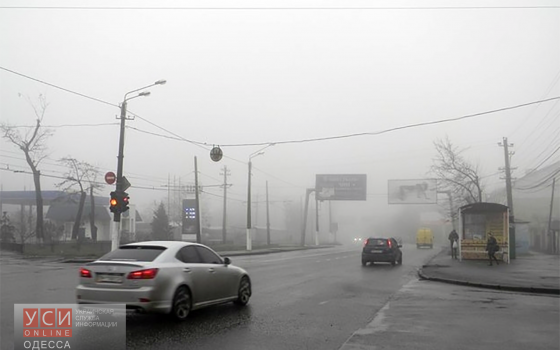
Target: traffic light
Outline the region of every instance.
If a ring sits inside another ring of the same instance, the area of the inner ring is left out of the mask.
[[[122,192],[121,195],[120,199],[121,199],[120,203],[120,207],[121,213],[126,212],[128,209],[129,211],[129,197],[128,193],[124,192]]]
[[[119,198],[118,193],[113,191],[113,192],[110,193],[111,198],[110,199],[110,211],[113,213],[120,213]]]
[[[128,193],[124,192],[114,191],[110,193],[111,197],[110,202],[110,211],[113,213],[123,213],[129,210],[129,197]]]

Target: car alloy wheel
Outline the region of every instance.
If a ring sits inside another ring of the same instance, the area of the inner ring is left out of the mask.
[[[243,276],[240,282],[238,294],[238,298],[236,299],[235,303],[242,306],[247,305],[251,296],[251,284],[249,279],[247,276]]]
[[[191,296],[189,290],[184,286],[180,286],[176,292],[173,301],[172,310],[172,314],[175,319],[179,321],[184,321],[188,316],[190,312],[191,308],[191,302],[192,304]]]

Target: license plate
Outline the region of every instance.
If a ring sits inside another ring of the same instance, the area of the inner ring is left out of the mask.
[[[105,275],[97,275],[97,282],[100,283],[122,283],[123,279],[122,276],[118,275],[109,275],[103,274]]]
[[[371,253],[381,253],[384,251],[380,250],[372,250]]]

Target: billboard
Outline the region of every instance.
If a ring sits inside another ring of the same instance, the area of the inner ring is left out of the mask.
[[[415,180],[388,180],[388,204],[435,204],[437,201],[437,183],[435,179],[419,179]]]
[[[318,174],[316,177],[316,184],[315,188],[316,192],[316,198],[319,200],[366,200],[367,194],[367,174]]]

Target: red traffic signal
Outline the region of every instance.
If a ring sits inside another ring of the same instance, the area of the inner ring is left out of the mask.
[[[130,209],[129,208],[128,206],[129,204],[129,198],[128,193],[124,192],[122,192],[121,195],[122,195],[120,205],[121,212],[125,212]]]

